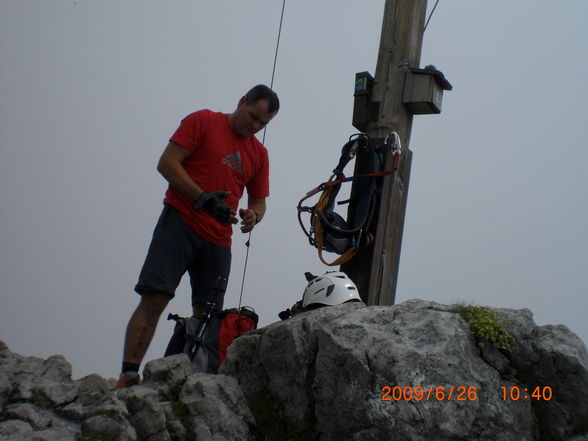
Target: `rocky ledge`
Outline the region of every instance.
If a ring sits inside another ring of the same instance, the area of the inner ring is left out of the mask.
[[[584,343],[564,326],[536,326],[529,310],[492,309],[499,324],[510,333],[508,349],[496,343],[496,328],[463,319],[456,307],[413,299],[393,307],[366,307],[361,304],[347,304],[303,313],[291,319],[270,325],[235,340],[219,375],[192,373],[188,357],[179,355],[147,362],[141,385],[123,390],[113,391],[114,381],[93,374],[73,381],[69,364],[61,355],[43,359],[17,355],[0,342],[0,440],[83,441],[261,440],[315,440],[319,441],[354,440],[575,441],[588,441],[588,354]],[[486,333],[476,332],[479,325]]]

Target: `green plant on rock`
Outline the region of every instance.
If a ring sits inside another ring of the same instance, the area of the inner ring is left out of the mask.
[[[477,342],[480,347],[484,347],[484,342],[488,341],[493,344],[496,348],[507,352],[511,352],[514,339],[510,334],[507,329],[511,324],[510,322],[502,323],[499,319],[498,313],[485,306],[469,306],[459,305],[453,311],[457,313],[468,323]]]

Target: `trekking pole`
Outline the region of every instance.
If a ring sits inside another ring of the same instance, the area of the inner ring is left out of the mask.
[[[252,230],[249,233],[248,239],[245,244],[247,248],[244,266],[242,279],[240,293],[238,308],[239,312],[241,309],[242,299],[243,295],[244,287],[246,273],[250,247]]]
[[[206,303],[206,310],[197,332],[192,340],[193,344],[187,354],[191,360],[193,360],[197,351],[201,347],[206,329],[212,315],[216,306],[218,296],[226,291],[227,283],[227,279],[219,275],[212,287],[213,294]]]

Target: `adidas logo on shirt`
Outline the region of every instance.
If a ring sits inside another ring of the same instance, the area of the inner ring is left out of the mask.
[[[244,171],[242,167],[241,153],[238,151],[236,151],[224,157],[221,161],[223,164],[227,165],[240,174],[244,174]]]

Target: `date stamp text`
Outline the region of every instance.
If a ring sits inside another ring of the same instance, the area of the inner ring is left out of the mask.
[[[479,392],[476,386],[457,385],[447,386],[403,386],[385,386],[381,388],[381,401],[388,401],[475,401],[479,398],[478,394]],[[514,385],[509,387],[501,386],[498,392],[501,399],[505,401],[516,401],[535,400],[550,401],[554,395],[552,388],[548,386],[536,386],[532,388],[521,387]]]

